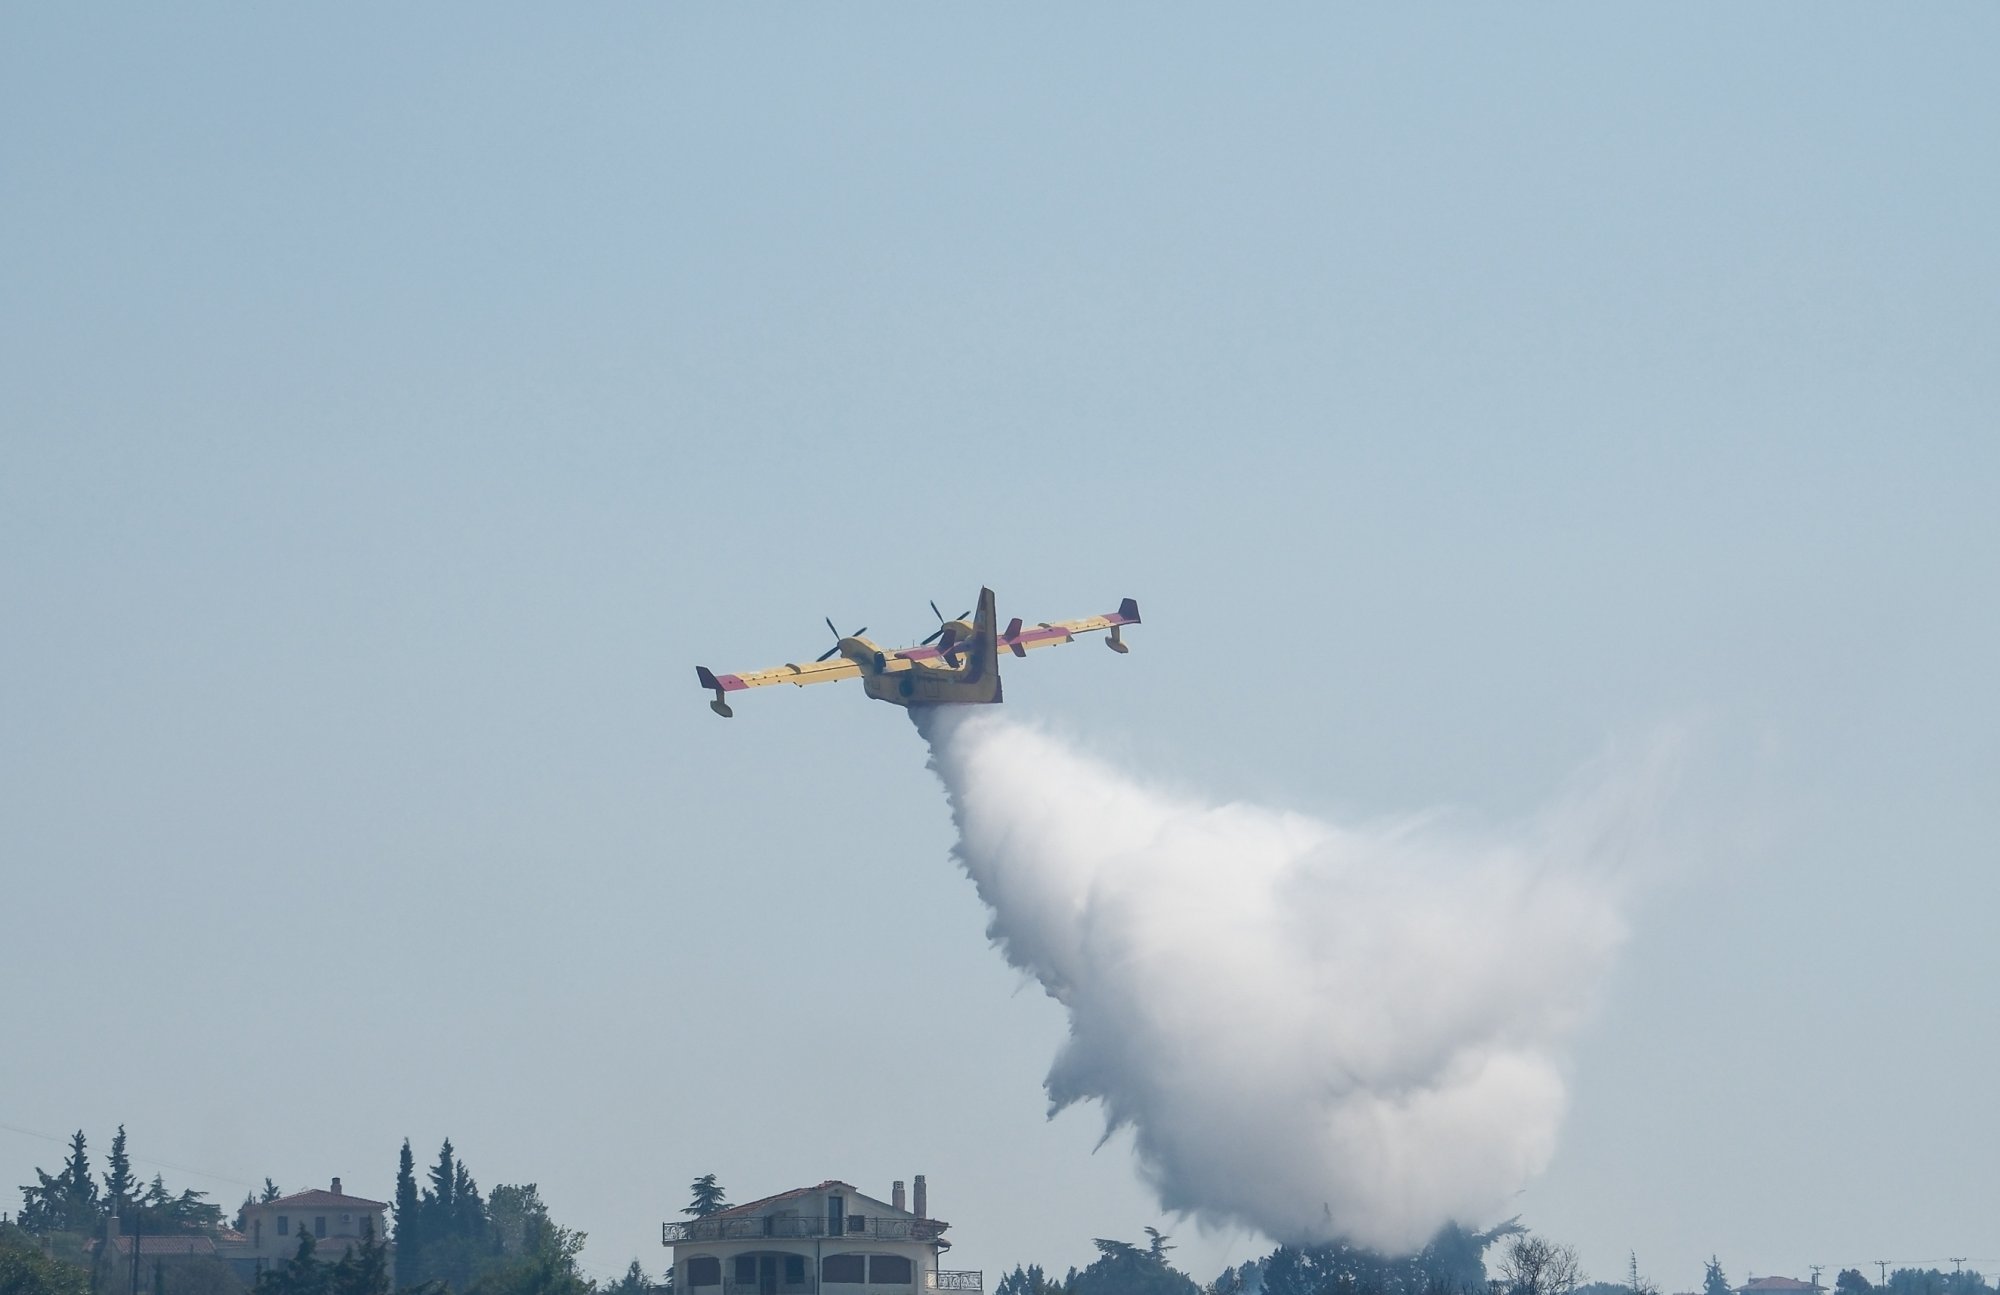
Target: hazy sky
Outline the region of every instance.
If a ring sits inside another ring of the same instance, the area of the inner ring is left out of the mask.
[[[1142,604],[1129,658],[1086,644],[1008,665],[1008,703],[1134,774],[1195,793],[1360,819],[1438,808],[1497,825],[1534,813],[1588,762],[1679,726],[1692,734],[1660,877],[1571,1060],[1572,1109],[1552,1168],[1518,1199],[1521,1216],[1618,1278],[1628,1255],[1674,1291],[1714,1252],[1733,1277],[1887,1258],[1999,1257],[1997,1105],[2000,482],[2000,10],[1978,5],[1418,8],[274,7],[12,5],[0,29],[0,1186],[61,1157],[39,1134],[129,1129],[137,1156],[230,1205],[263,1176],[389,1196],[398,1144],[453,1138],[482,1184],[534,1179],[598,1272],[665,1263],[657,1229],[708,1171],[738,1200],[834,1176],[873,1192],[922,1171],[964,1267],[1085,1263],[1092,1238],[1167,1226],[1198,1279],[1265,1244],[1166,1222],[1088,1109],[1045,1122],[1041,1087],[1063,1014],[996,955],[911,724],[849,687],[747,696],[727,724],[706,710],[691,668],[755,669],[823,650],[822,616],[908,642],[987,584],[1029,621]]]

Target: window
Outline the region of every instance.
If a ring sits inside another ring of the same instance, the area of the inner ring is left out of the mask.
[[[908,1256],[877,1254],[868,1257],[869,1283],[881,1285],[909,1285],[912,1280],[912,1264]]]
[[[277,1216],[277,1231],[279,1236],[289,1236],[289,1220],[288,1216]]]
[[[314,1235],[318,1238],[325,1238],[327,1235],[327,1221],[325,1216],[316,1216],[314,1222]]]
[[[827,1256],[823,1259],[821,1277],[824,1282],[861,1284],[865,1282],[865,1256],[856,1254]]]
[[[753,1255],[738,1255],[734,1262],[734,1280],[739,1283],[752,1284],[757,1281],[757,1258]]]
[[[709,1286],[719,1286],[721,1282],[721,1266],[719,1258],[703,1256],[689,1259],[687,1263],[687,1280],[690,1287]]]
[[[253,1246],[261,1246],[262,1218],[258,1217],[253,1222]]]
[[[799,1255],[786,1255],[784,1266],[784,1283],[788,1285],[803,1285],[805,1281],[804,1262],[804,1257]]]

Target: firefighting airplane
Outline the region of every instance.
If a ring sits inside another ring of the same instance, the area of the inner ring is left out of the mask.
[[[753,673],[716,675],[704,666],[697,666],[699,683],[715,693],[709,707],[725,719],[734,713],[725,698],[731,692],[783,683],[802,686],[860,676],[868,697],[903,706],[954,703],[999,703],[1002,699],[997,650],[1003,646],[1019,657],[1031,649],[1069,643],[1079,634],[1108,629],[1107,647],[1122,654],[1129,651],[1121,636],[1122,626],[1141,623],[1136,600],[1125,597],[1117,612],[1069,621],[1043,622],[1026,629],[1018,616],[998,632],[992,590],[982,588],[975,611],[941,623],[940,628],[915,647],[887,650],[864,637],[866,627],[843,637],[828,619],[837,644],[811,663],[786,665]]]

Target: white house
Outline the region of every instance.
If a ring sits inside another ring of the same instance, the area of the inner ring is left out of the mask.
[[[951,1243],[942,1237],[949,1224],[928,1217],[926,1180],[919,1174],[907,1209],[902,1181],[894,1182],[890,1202],[867,1196],[845,1182],[833,1180],[784,1192],[696,1219],[663,1224],[663,1244],[672,1247],[676,1295],[923,1295],[933,1291],[982,1293],[984,1280],[979,1272],[943,1269],[939,1259]]]
[[[299,1234],[308,1232],[315,1237],[317,1259],[334,1262],[359,1245],[366,1231],[378,1241],[387,1241],[387,1203],[345,1194],[339,1177],[331,1179],[331,1190],[309,1189],[266,1202],[245,1203],[243,1231],[234,1244],[223,1247],[223,1254],[241,1273],[254,1274],[276,1266],[296,1254]]]

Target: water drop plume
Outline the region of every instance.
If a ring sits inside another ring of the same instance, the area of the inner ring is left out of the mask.
[[[1470,834],[1436,814],[1356,827],[1248,804],[1211,804],[1151,788],[994,707],[914,710],[960,833],[955,855],[991,911],[990,936],[1009,962],[1035,978],[1068,1012],[1069,1032],[1045,1079],[1052,1114],[1079,1102],[1100,1102],[1110,1131],[1130,1128],[1140,1167],[1166,1208],[1218,1226],[1248,1226],[1282,1243],[1342,1240],[1394,1253],[1417,1249],[1448,1221],[1480,1226],[1511,1214],[1510,1198],[1551,1159],[1565,1105],[1564,1043],[1585,1014],[1624,934],[1622,876],[1648,829],[1658,769],[1603,774],[1511,832]]]

